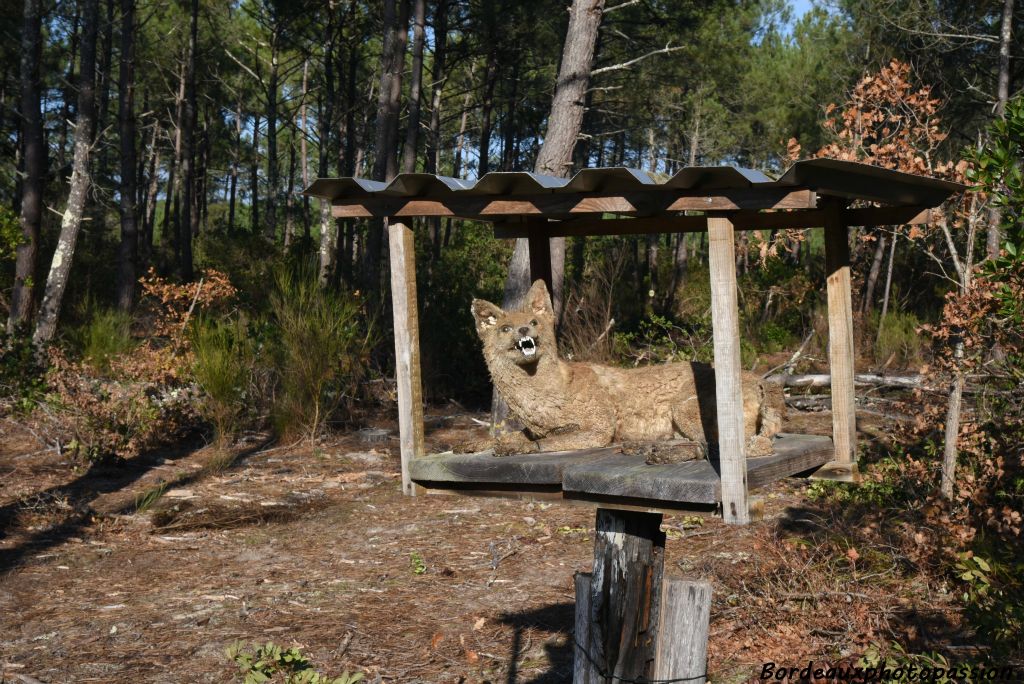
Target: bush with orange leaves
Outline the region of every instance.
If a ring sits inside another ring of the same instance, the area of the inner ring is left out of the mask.
[[[225,274],[210,270],[204,271],[196,283],[174,284],[151,271],[140,280],[142,294],[133,326],[133,335],[140,342],[131,352],[112,358],[107,369],[102,372],[85,361],[73,360],[57,347],[47,349],[48,367],[46,377],[49,393],[39,412],[54,440],[64,444],[69,454],[82,459],[127,458],[161,445],[173,442],[203,424],[196,407],[200,405],[201,393],[190,374],[191,356],[187,332],[189,321],[200,313],[221,311],[233,302],[236,292]]]

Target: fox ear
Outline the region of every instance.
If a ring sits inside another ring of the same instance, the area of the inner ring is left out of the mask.
[[[554,310],[548,290],[544,281],[538,278],[532,285],[526,296],[525,303],[526,310],[530,311],[536,315],[552,315]]]
[[[496,325],[498,318],[504,315],[502,309],[494,304],[484,300],[474,299],[471,304],[471,308],[476,324],[478,331],[482,332]]]

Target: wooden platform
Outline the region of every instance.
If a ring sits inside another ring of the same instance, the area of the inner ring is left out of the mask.
[[[617,446],[607,448],[496,457],[490,451],[472,454],[439,454],[411,459],[410,476],[416,484],[426,489],[466,494],[491,494],[511,497],[529,495],[614,505],[619,504],[670,510],[686,510],[714,506],[721,501],[720,469],[716,459],[661,465],[647,465],[641,456],[623,454]],[[771,456],[747,459],[747,481],[750,488],[760,487],[782,478],[815,470],[833,459],[834,451],[831,437],[781,433],[775,440],[775,453]]]

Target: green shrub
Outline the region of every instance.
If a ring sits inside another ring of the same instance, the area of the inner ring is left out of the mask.
[[[201,415],[213,425],[218,442],[223,446],[239,431],[242,419],[248,408],[253,405],[252,379],[256,352],[245,325],[237,319],[200,320],[193,326],[190,337],[193,353],[192,372],[204,395],[198,407]]]
[[[277,271],[275,288],[270,297],[270,316],[276,335],[276,359],[279,376],[279,387],[274,408],[276,425],[282,433],[303,434],[314,440],[327,421],[346,400],[354,397],[359,383],[366,375],[369,353],[373,345],[372,331],[361,312],[358,301],[349,295],[321,288],[311,267]]]
[[[0,399],[11,402],[14,409],[23,412],[29,411],[44,397],[46,389],[45,373],[46,369],[35,349],[28,334],[9,334],[0,329]]]
[[[874,356],[876,363],[883,364],[893,358],[898,367],[920,366],[924,344],[918,330],[921,321],[913,314],[901,312],[888,312],[884,318],[873,320],[876,337]]]
[[[136,344],[131,335],[131,315],[114,309],[99,309],[94,311],[88,322],[79,328],[74,336],[84,361],[99,373],[109,373],[112,359],[132,351]]]
[[[278,682],[282,684],[356,684],[364,679],[363,673],[353,673],[345,672],[334,678],[316,672],[305,656],[295,647],[285,649],[272,642],[249,649],[239,642],[226,649],[227,657],[231,659],[238,668],[243,684],[262,684],[266,682]]]

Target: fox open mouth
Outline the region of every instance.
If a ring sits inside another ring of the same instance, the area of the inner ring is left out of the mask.
[[[537,349],[536,342],[532,337],[527,336],[519,339],[514,346],[518,350],[526,357],[531,357],[536,354]]]

